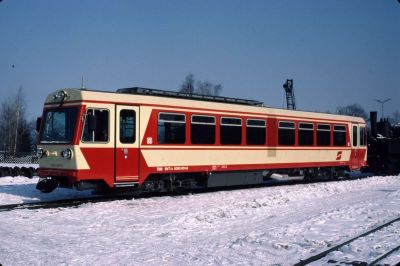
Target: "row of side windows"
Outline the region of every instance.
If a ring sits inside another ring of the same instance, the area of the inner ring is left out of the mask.
[[[185,144],[185,134],[186,116],[183,114],[169,113],[159,113],[158,120],[158,143],[163,144]],[[192,144],[215,144],[216,128],[216,118],[212,116],[198,115],[192,115],[190,126],[191,133],[190,140]],[[108,110],[102,109],[88,109],[87,114],[95,117],[96,130],[89,133],[87,120],[85,124],[82,137],[83,142],[108,142]],[[220,123],[220,143],[227,145],[240,145],[242,141],[242,119],[233,117],[222,117]],[[266,121],[261,119],[246,119],[246,144],[251,145],[262,145],[266,144]],[[120,120],[120,141],[123,143],[134,143],[135,139],[135,111],[122,110]],[[296,126],[294,122],[280,121],[278,127],[278,144],[291,146],[295,144]],[[301,146],[314,146],[314,123],[299,122],[298,127],[298,144]],[[332,126],[328,124],[317,124],[316,133],[316,145],[321,146],[330,146],[331,142]],[[346,125],[333,125],[333,146],[346,146]],[[360,126],[360,145],[365,147],[365,128]],[[353,135],[353,145],[357,145],[357,138]],[[353,134],[357,132],[357,127],[354,127]]]
[[[186,117],[184,114],[170,113],[159,113],[158,120],[158,143],[163,144],[185,144],[185,136]],[[200,115],[192,115],[190,123],[190,140],[192,144],[215,144],[216,128],[216,118],[212,116]],[[315,125],[312,123],[300,122],[298,125],[298,144],[301,146],[314,146],[314,134],[316,133],[316,146],[331,146],[332,125],[326,124],[316,124],[316,131],[314,129]],[[108,123],[109,112],[105,109],[87,109],[86,119],[90,114],[95,117],[96,130],[89,133],[87,120],[85,124],[82,137],[82,142],[108,142]],[[240,145],[242,142],[242,119],[233,117],[222,117],[220,121],[220,143],[227,145]],[[266,121],[261,119],[246,119],[246,144],[251,145],[266,145]],[[120,139],[121,143],[135,143],[135,112],[131,110],[122,110],[120,116]],[[295,144],[296,126],[294,122],[284,121],[279,121],[278,128],[278,144],[291,146]],[[346,134],[347,130],[345,125],[333,125],[333,146],[346,146]],[[360,126],[360,146],[365,146],[365,128]],[[356,138],[357,127],[353,127],[353,145],[357,145],[357,136]]]
[[[168,113],[159,113],[158,120],[158,144],[185,144],[185,134],[186,116],[182,114]],[[212,116],[198,115],[192,115],[190,123],[190,140],[192,144],[216,144],[216,118]],[[220,143],[226,145],[240,145],[242,142],[242,119],[233,117],[222,117],[220,121]],[[251,145],[262,145],[266,143],[266,121],[258,119],[248,119],[246,122],[246,144]]]
[[[278,129],[278,144],[291,146],[295,145],[295,141],[296,127],[294,122],[280,121]],[[314,146],[314,123],[301,123],[300,121],[298,128],[298,144],[301,146]],[[317,146],[331,146],[331,125],[327,124],[317,124],[316,137],[316,142]],[[346,125],[333,125],[333,146],[346,146]]]
[[[185,134],[186,116],[182,114],[170,113],[159,113],[158,120],[158,144],[185,144]],[[215,144],[216,128],[216,118],[212,116],[198,115],[191,115],[190,127],[191,133],[190,138],[191,144]],[[220,123],[220,143],[224,145],[240,145],[242,142],[242,119],[233,117],[222,117]],[[266,121],[259,119],[246,119],[246,144],[251,145],[266,145]],[[291,146],[295,145],[296,126],[294,122],[280,121],[278,128],[278,145],[284,145]],[[298,144],[301,146],[314,146],[314,124],[310,123],[300,122],[298,126]],[[316,146],[330,146],[331,142],[332,126],[328,124],[317,124],[316,137]],[[346,146],[346,125],[333,125],[333,146]]]

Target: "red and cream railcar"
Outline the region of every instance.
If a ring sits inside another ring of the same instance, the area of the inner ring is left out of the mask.
[[[160,191],[181,188],[207,187],[262,183],[273,173],[281,173],[302,175],[309,178],[341,175],[344,170],[356,170],[366,164],[366,153],[365,120],[355,117],[262,107],[260,102],[220,97],[212,97],[138,88],[130,88],[111,92],[104,92],[79,89],[64,89],[50,94],[46,100],[40,126],[38,145],[39,166],[38,173],[41,178],[37,188],[47,193],[58,186],[82,189],[104,184],[111,188],[131,186],[145,190]]]

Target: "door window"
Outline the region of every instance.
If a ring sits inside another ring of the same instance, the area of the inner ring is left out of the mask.
[[[358,137],[357,132],[358,134],[357,126],[353,126],[352,139],[353,147],[359,146],[358,145]]]
[[[366,134],[365,127],[360,127],[360,146],[366,146]]]
[[[130,143],[135,143],[136,136],[135,135],[136,129],[136,125],[135,116],[136,114],[134,110],[121,110],[120,113],[120,142],[123,143],[129,144]]]

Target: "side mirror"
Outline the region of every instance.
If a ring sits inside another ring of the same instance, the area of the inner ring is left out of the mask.
[[[41,121],[42,123],[42,118],[41,117],[37,117],[36,124],[36,131],[39,132],[40,131]]]
[[[97,126],[96,123],[96,119],[94,115],[93,114],[89,114],[87,115],[88,131],[91,132],[96,131]]]

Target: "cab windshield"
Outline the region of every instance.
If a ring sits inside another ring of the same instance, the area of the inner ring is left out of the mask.
[[[46,110],[43,116],[43,123],[42,130],[40,136],[40,143],[71,143],[73,139],[75,130],[77,115],[77,107],[73,108],[69,108],[53,109]]]

